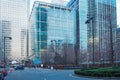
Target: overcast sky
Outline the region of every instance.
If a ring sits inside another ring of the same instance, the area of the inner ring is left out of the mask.
[[[120,0],[116,0],[117,2],[117,24],[120,25]],[[49,3],[53,0],[36,0],[37,1],[48,2]],[[31,2],[30,7],[32,8],[33,3],[35,0],[31,0],[30,4]],[[68,1],[70,0],[66,0],[64,1]]]

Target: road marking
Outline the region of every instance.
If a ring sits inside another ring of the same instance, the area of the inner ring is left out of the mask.
[[[78,78],[80,77],[73,76],[72,74],[71,74],[69,74],[69,77]]]
[[[79,78],[80,80],[80,77],[75,76],[71,74],[69,74],[69,76],[75,78]],[[99,80],[105,80],[103,79],[96,79],[92,78],[90,79]]]
[[[44,80],[47,80],[45,77]]]

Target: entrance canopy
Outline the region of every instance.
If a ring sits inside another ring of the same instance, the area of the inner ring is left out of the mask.
[[[39,58],[35,58],[34,60],[33,58],[33,63],[36,64],[41,64],[42,62]]]

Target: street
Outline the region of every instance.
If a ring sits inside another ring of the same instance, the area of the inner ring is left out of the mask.
[[[91,79],[86,78],[82,77],[73,76],[74,72],[73,74],[73,70],[56,70],[44,69],[36,68],[38,69],[34,68],[28,69],[30,68],[23,70],[16,70],[12,72],[9,72],[7,76],[6,75],[5,80],[95,80],[91,78]],[[98,80],[97,78],[96,80]]]

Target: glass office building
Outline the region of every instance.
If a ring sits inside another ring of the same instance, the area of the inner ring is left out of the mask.
[[[119,53],[120,51],[120,29],[119,26],[116,30],[116,40],[115,45],[116,43],[115,47],[116,45],[115,50],[115,55],[116,59],[115,60],[116,62],[120,62],[120,57],[119,59],[120,55]]]
[[[0,23],[0,60],[4,60],[4,56],[3,58],[4,54],[3,55],[4,51],[4,48],[6,50],[5,52],[9,57],[11,50],[11,39],[10,41],[8,37],[8,39],[4,37],[12,36],[11,35],[11,29],[10,25],[11,25],[9,21],[3,20],[1,20]],[[5,39],[5,40],[4,41],[4,39]],[[5,44],[4,45],[4,43],[5,43]]]
[[[3,38],[4,36],[11,37],[12,37],[12,40],[6,39],[6,41],[8,40],[11,41],[10,44],[11,46],[7,45],[7,43],[9,44],[8,42],[4,42],[6,43],[6,45],[5,47],[7,48],[6,46],[9,46],[10,50],[11,51],[7,50],[7,49],[5,50],[9,51],[10,55],[8,56],[9,55],[5,55],[9,57],[9,59],[19,60],[17,59],[23,59],[26,55],[26,39],[25,35],[23,39],[23,36],[22,35],[23,29],[27,29],[28,22],[29,8],[29,0],[0,0],[0,23],[2,23],[2,25],[0,25],[0,27],[3,31],[3,28],[1,28],[6,26],[7,30],[7,32],[4,32],[7,34],[3,35],[5,34],[0,31],[1,32],[0,35],[2,35],[1,39],[4,39]],[[1,46],[2,46],[0,51],[2,51],[1,54],[3,53],[4,49],[3,50],[3,45],[0,45]],[[3,40],[0,42],[3,43],[4,43]],[[23,40],[24,38],[25,40]]]
[[[87,17],[89,21],[87,25],[88,25],[88,52],[92,54],[91,58],[95,60],[94,61],[95,63],[100,62],[98,63],[104,62],[102,63],[107,63],[112,59],[110,58],[114,57],[114,53],[112,56],[112,52],[114,52],[114,50],[115,44],[114,46],[115,38],[115,33],[117,25],[116,10],[116,0],[88,0],[88,13]]]
[[[87,15],[88,7],[87,0],[70,0],[70,1],[67,5],[68,7],[72,9],[72,11],[75,11],[77,13],[75,14],[76,20],[76,24],[75,33],[75,37],[76,49],[78,49],[74,52],[78,55],[76,55],[78,58],[77,57],[78,61],[77,63],[79,64],[84,63],[86,63],[87,59],[88,54],[87,56],[86,52],[87,54],[87,25],[85,23],[87,19]]]
[[[30,16],[30,24],[31,42],[31,49],[33,53],[34,54],[42,60],[42,63],[61,63],[65,62],[66,64],[69,63],[73,64],[74,62],[74,52],[75,34],[74,35],[75,31],[74,32],[75,25],[74,12],[71,12],[71,9],[67,8],[64,6],[63,6],[52,4],[45,3],[37,1],[33,3],[35,4],[34,5]]]
[[[115,30],[117,26],[116,15],[116,0],[72,0],[66,5],[71,8],[75,11],[76,11],[76,44],[78,48],[77,50],[80,49],[80,53],[77,55],[82,55],[78,57],[80,58],[81,63],[90,63],[88,64],[95,62],[95,63],[103,61],[104,63],[105,59],[107,63],[107,61],[111,61],[110,60],[111,55],[110,57],[111,52],[112,52],[110,47],[115,41]],[[84,48],[87,49],[87,54],[85,54],[83,55]],[[80,45],[77,45],[78,44]]]

